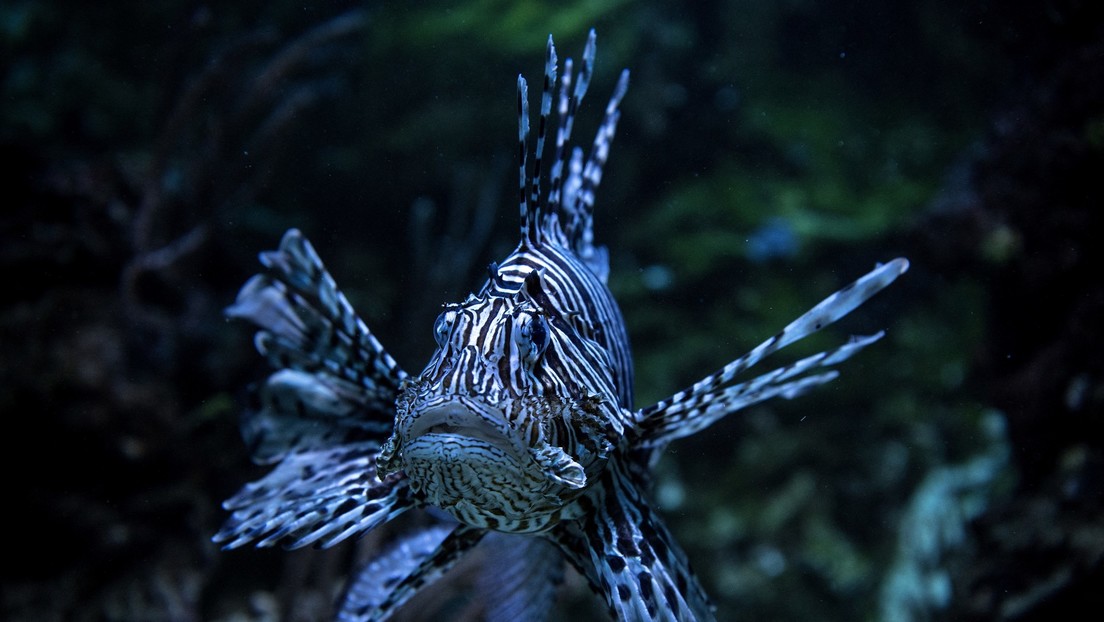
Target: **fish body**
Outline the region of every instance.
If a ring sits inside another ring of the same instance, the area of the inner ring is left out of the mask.
[[[742,407],[777,396],[790,398],[837,376],[832,367],[883,336],[879,332],[740,382],[737,377],[765,357],[847,314],[907,270],[906,259],[889,261],[831,296],[745,355],[656,405],[634,409],[630,347],[621,313],[607,286],[608,253],[593,242],[593,205],[629,78],[623,71],[588,156],[569,146],[573,120],[593,72],[595,45],[592,30],[578,77],[567,59],[560,80],[555,49],[549,37],[534,162],[530,172],[527,82],[518,79],[520,242],[508,258],[490,266],[486,284],[462,302],[445,305],[432,330],[438,348],[418,375],[405,373],[354,312],[308,241],[297,231],[288,231],[278,250],[261,255],[265,270],[246,284],[228,313],[259,325],[256,346],[276,370],[260,389],[260,406],[245,419],[244,430],[256,460],[276,465],[266,477],[247,485],[224,505],[233,514],[215,539],[229,549],[248,543],[329,546],[366,532],[413,508],[438,508],[455,519],[412,531],[360,571],[349,585],[338,615],[341,620],[382,620],[451,567],[481,540],[487,539],[514,581],[498,581],[496,605],[486,612],[488,619],[541,618],[547,601],[564,559],[580,571],[617,620],[712,620],[714,611],[683,553],[646,497],[655,458],[671,441],[695,433]],[[557,120],[547,193],[541,187],[545,132],[555,102]]]

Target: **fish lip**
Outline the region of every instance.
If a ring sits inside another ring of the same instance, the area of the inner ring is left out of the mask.
[[[484,441],[511,453],[520,458],[527,455],[527,449],[519,437],[506,421],[503,412],[499,409],[489,405],[460,397],[437,398],[421,409],[418,415],[412,418],[402,435],[407,444],[427,434],[448,434],[468,437]]]

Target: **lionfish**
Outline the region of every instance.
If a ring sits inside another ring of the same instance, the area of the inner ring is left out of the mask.
[[[546,617],[566,560],[584,577],[617,620],[712,620],[713,608],[682,551],[647,497],[652,467],[668,443],[704,429],[729,414],[772,397],[792,398],[837,376],[831,368],[883,337],[880,331],[740,382],[737,376],[775,352],[845,316],[908,269],[907,259],[893,259],[833,294],[749,352],[667,399],[641,409],[633,406],[633,372],[625,323],[607,285],[608,251],[593,242],[593,205],[628,84],[628,70],[622,72],[588,156],[570,144],[573,122],[594,70],[595,34],[590,31],[578,77],[567,59],[555,97],[558,63],[552,38],[548,39],[539,124],[531,174],[528,166],[529,116],[526,80],[518,77],[520,242],[502,262],[490,264],[487,282],[461,303],[445,304],[432,329],[438,349],[416,377],[402,370],[354,311],[308,241],[296,230],[287,231],[277,250],[260,254],[264,271],[250,279],[226,313],[259,326],[254,345],[276,370],[259,388],[259,406],[243,418],[243,432],[257,462],[276,464],[273,470],[223,503],[232,514],[215,539],[229,549],[247,544],[328,547],[371,530],[416,507],[437,512],[430,525],[413,529],[364,566],[345,589],[339,620],[385,620],[415,593],[437,579],[483,539],[500,571],[485,616],[495,620],[540,619]],[[558,113],[547,193],[541,188],[544,144],[554,98]]]

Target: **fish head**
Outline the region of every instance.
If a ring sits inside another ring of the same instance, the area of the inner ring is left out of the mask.
[[[398,399],[394,431],[383,447],[379,462],[380,474],[402,470],[408,477],[412,491],[464,523],[507,532],[539,532],[572,515],[572,503],[597,480],[623,431],[609,354],[579,327],[580,317],[566,317],[550,299],[538,270],[531,272],[516,291],[497,292],[487,289],[462,303],[447,305],[434,324],[438,348],[421,374],[405,382]]]

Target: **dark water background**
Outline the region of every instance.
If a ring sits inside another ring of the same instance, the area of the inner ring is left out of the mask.
[[[111,3],[6,2],[0,9],[0,152],[3,156],[0,406],[5,419],[6,525],[1,618],[15,620],[324,620],[352,563],[379,545],[381,534],[327,551],[220,551],[208,540],[225,517],[219,502],[264,471],[251,465],[235,424],[249,385],[266,374],[246,326],[225,321],[220,312],[288,226],[304,230],[366,321],[407,370],[419,370],[433,346],[430,328],[440,303],[460,299],[516,243],[514,87],[519,71],[539,85],[545,38],[553,32],[561,56],[579,57],[587,29],[598,28],[598,69],[574,135],[588,142],[621,67],[631,68],[632,82],[597,205],[597,239],[611,248],[612,286],[628,322],[636,356],[638,406],[664,397],[742,353],[878,261],[907,255],[913,269],[883,294],[778,362],[884,328],[888,337],[844,366],[841,379],[795,401],[763,404],[673,446],[660,468],[654,496],[727,620],[993,620],[1094,619],[1104,603],[1104,288],[1099,270],[1104,166],[1104,20],[1089,1],[502,2],[391,4],[240,2],[231,6],[164,0]],[[460,571],[402,619],[436,619],[434,611],[479,606]],[[602,609],[576,577],[568,577],[562,614],[601,620]]]

